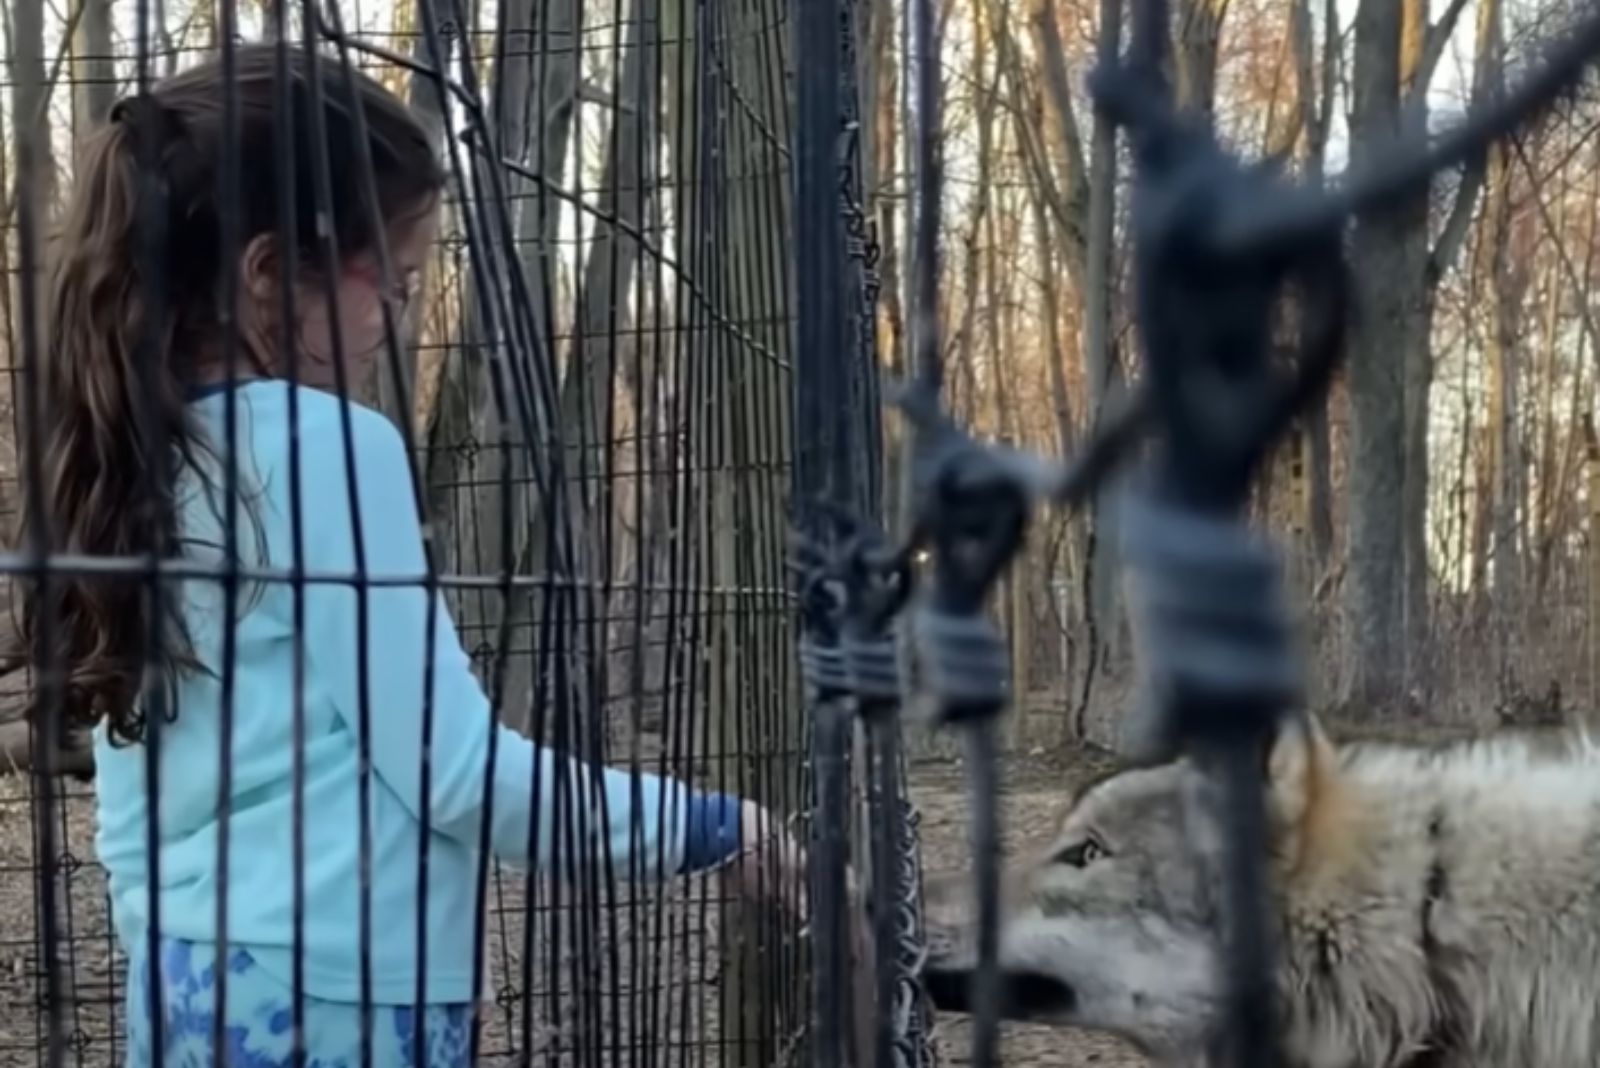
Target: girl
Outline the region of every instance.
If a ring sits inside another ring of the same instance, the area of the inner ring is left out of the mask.
[[[97,772],[97,852],[108,873],[115,929],[128,959],[128,1065],[288,1065],[293,1034],[292,734],[297,641],[303,718],[304,1064],[357,1065],[362,997],[371,996],[372,1065],[466,1065],[480,828],[496,856],[551,868],[559,812],[586,811],[587,856],[609,856],[621,876],[659,878],[722,864],[774,831],[760,807],[659,779],[582,767],[497,725],[440,598],[429,629],[429,597],[420,584],[370,586],[363,615],[353,583],[307,581],[298,632],[294,589],[284,582],[245,582],[229,619],[218,579],[165,583],[156,612],[139,581],[63,574],[23,592],[23,640],[49,640],[69,723],[93,726]],[[88,139],[46,290],[42,513],[26,513],[23,528],[63,552],[127,557],[152,553],[221,569],[233,509],[240,566],[396,577],[424,573],[424,541],[402,436],[381,414],[339,398],[336,382],[361,382],[385,343],[383,301],[408,301],[434,233],[444,176],[422,125],[378,83],[321,58],[322,103],[313,104],[308,57],[291,59],[292,145],[278,143],[276,50],[240,46],[236,63],[240,153],[236,259],[224,262],[218,189],[225,87],[218,63],[195,67],[117,105],[107,127]],[[370,726],[370,971],[361,970],[358,732],[364,718]],[[165,205],[157,265],[141,246],[139,144],[155,144]],[[225,950],[217,922],[221,735],[225,702],[232,708]],[[311,109],[320,105],[332,188],[331,211],[320,211]],[[799,854],[778,834],[779,867],[745,883],[797,887]],[[152,269],[162,272],[166,311],[148,356],[144,319]],[[212,1049],[216,973],[227,973],[223,1051]],[[157,796],[146,777],[146,733],[160,716]],[[320,237],[331,226],[339,270],[326,278]],[[238,456],[236,498],[224,501],[226,448]],[[424,705],[434,708],[428,782],[423,779]],[[230,273],[238,295],[232,326],[219,312]],[[150,806],[157,802],[156,875],[146,848]],[[295,215],[279,217],[279,184],[293,184]],[[294,236],[291,294],[282,292],[288,234]],[[412,1046],[415,1007],[424,1011],[425,1051]],[[229,375],[223,338],[234,330],[237,373]],[[222,668],[229,640],[234,668],[227,702]],[[403,285],[385,286],[381,248]],[[159,931],[158,959],[148,959],[152,927]],[[285,296],[292,296],[293,324],[284,329]],[[417,858],[427,840],[426,885]]]

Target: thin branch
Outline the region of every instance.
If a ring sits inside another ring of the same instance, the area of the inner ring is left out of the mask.
[[[61,74],[71,47],[71,42],[86,5],[81,0],[73,9],[70,20],[63,29],[60,46],[43,84],[40,105],[41,111],[48,109],[54,93],[60,82]],[[17,201],[17,192],[14,187],[6,196],[3,209],[3,217],[7,226],[14,226]],[[9,4],[3,9],[6,16],[0,24],[9,39],[12,35],[9,16]]]
[[[1486,174],[1487,156],[1486,150],[1469,159],[1463,170],[1452,207],[1433,250],[1429,255],[1427,270],[1430,282],[1435,282],[1453,267],[1465,242]]]
[[[1430,27],[1425,36],[1421,54],[1414,72],[1408,96],[1408,100],[1420,100],[1424,98],[1429,84],[1443,55],[1445,48],[1466,5],[1466,0],[1451,0],[1450,5],[1437,22]]]
[[[1309,93],[1308,83],[1298,80],[1298,54],[1291,57],[1291,65],[1296,68],[1295,98],[1284,128],[1276,131],[1278,109],[1283,89],[1283,59],[1282,54],[1274,65],[1274,74],[1262,140],[1262,156],[1267,159],[1286,159],[1290,157],[1301,135],[1306,129],[1307,108],[1303,107],[1301,102]],[[1297,52],[1291,35],[1280,44],[1283,51]]]
[[[1081,169],[1067,176],[1071,200],[1064,197],[1052,171],[1043,139],[1042,114],[1044,103],[1024,85],[1024,67],[1007,19],[995,18],[997,45],[1010,89],[1010,99],[1002,102],[1012,114],[1015,133],[1027,165],[1034,178],[1030,186],[1038,190],[1066,245],[1069,271],[1080,277],[1084,266],[1087,238],[1087,176]],[[1068,164],[1080,168],[1085,166],[1079,142],[1076,161]],[[991,0],[991,11],[998,9],[999,0]]]
[[[1034,180],[1023,184],[1039,193],[1067,243],[1075,248],[1074,255],[1079,256],[1086,239],[1080,220],[1074,219],[1074,211],[1063,198],[1038,139],[1029,127],[1025,117],[1013,108],[1014,124],[1024,160]]]
[[[1319,168],[1323,166],[1326,142],[1331,125],[1334,103],[1340,81],[1339,76],[1342,66],[1344,36],[1348,31],[1340,31],[1338,24],[1338,0],[1326,0],[1324,12],[1324,37],[1321,70],[1321,88],[1317,124],[1319,142],[1317,146]]]
[[[1508,140],[1518,160],[1531,182],[1531,194],[1540,216],[1542,226],[1555,248],[1562,272],[1573,291],[1580,314],[1580,321],[1597,363],[1600,368],[1600,326],[1596,323],[1591,310],[1586,286],[1580,278],[1563,239],[1561,229],[1554,219],[1543,193],[1543,187],[1519,137],[1511,136]]]
[[[1372,147],[1369,166],[1351,168],[1341,189],[1329,195],[1300,187],[1267,205],[1252,205],[1216,225],[1216,244],[1237,254],[1270,246],[1288,247],[1354,213],[1376,210],[1416,193],[1441,169],[1464,164],[1496,140],[1503,138],[1562,96],[1571,93],[1600,51],[1600,10],[1551,45],[1542,63],[1511,92],[1472,108],[1465,119],[1424,149],[1411,148],[1401,138],[1388,137]]]
[[[1073,106],[1064,47],[1061,40],[1053,0],[1043,0],[1035,7],[1032,20],[1038,37],[1049,96],[1056,112],[1064,149],[1071,174],[1068,179],[1075,186],[1082,186],[1082,201],[1087,202],[1088,170],[1079,126]],[[1078,202],[1080,191],[1075,187],[1068,199]]]
[[[1486,176],[1489,145],[1466,159],[1452,208],[1436,246],[1429,256],[1427,269],[1430,282],[1436,282],[1454,263],[1462,248],[1475,206]],[[1492,95],[1497,100],[1504,92],[1504,55],[1498,29],[1499,7],[1491,6],[1481,10],[1480,42],[1474,66],[1470,105],[1477,107]],[[1499,0],[1482,0],[1487,5],[1497,5]]]
[[[1296,109],[1299,115],[1299,126],[1306,134],[1308,142],[1308,154],[1314,154],[1319,147],[1317,92],[1313,89],[1315,74],[1313,54],[1314,49],[1309,0],[1294,0],[1290,12],[1290,30],[1289,39],[1296,82]]]

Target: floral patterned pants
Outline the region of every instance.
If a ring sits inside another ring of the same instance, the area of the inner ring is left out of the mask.
[[[235,947],[228,951],[227,1014],[223,1030],[224,1049],[219,1052],[212,1046],[215,1009],[215,946],[163,938],[159,977],[164,1003],[161,1056],[154,1055],[148,1001],[146,943],[141,937],[130,950],[126,1001],[128,1046],[123,1068],[290,1068],[292,990],[262,970],[245,950]],[[466,1005],[428,1005],[424,1010],[425,1055],[419,1057],[414,1044],[415,1012],[411,1006],[376,1005],[371,1011],[371,1068],[468,1068],[470,1016]],[[361,1061],[360,1014],[357,1004],[326,1001],[303,998],[304,1068],[359,1068]]]

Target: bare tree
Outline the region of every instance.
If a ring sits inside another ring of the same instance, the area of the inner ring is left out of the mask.
[[[1176,89],[1179,105],[1209,119],[1214,112],[1216,79],[1222,29],[1231,0],[1183,0],[1179,5],[1178,45],[1173,54],[1177,67]]]
[[[1427,630],[1427,412],[1432,369],[1430,339],[1433,287],[1459,246],[1448,226],[1437,249],[1429,248],[1429,194],[1426,189],[1403,202],[1357,218],[1351,243],[1356,290],[1362,311],[1351,332],[1348,383],[1351,412],[1349,503],[1349,565],[1345,594],[1351,697],[1366,706],[1392,704],[1408,679],[1409,656]],[[1415,138],[1426,135],[1426,90],[1465,1],[1455,0],[1431,27],[1422,0],[1362,0],[1356,13],[1350,122],[1352,165],[1365,165],[1376,146],[1404,131]],[[1476,186],[1462,181],[1455,210],[1470,213]]]
[[[437,528],[437,542],[455,569],[493,575],[510,561],[516,574],[530,573],[535,536],[531,493],[540,479],[529,463],[536,442],[524,440],[516,413],[496,402],[493,363],[496,351],[511,352],[512,324],[498,320],[492,336],[483,313],[483,301],[497,299],[479,288],[489,280],[474,276],[466,296],[459,344],[445,367],[428,432],[430,510]],[[574,32],[579,0],[509,0],[505,24],[498,29],[491,112],[500,153],[540,178],[532,181],[514,170],[505,180],[531,306],[522,310],[532,319],[533,331],[524,352],[536,362],[524,370],[533,377],[553,374],[554,253],[561,203],[550,191],[566,175],[577,99],[578,54]],[[463,632],[485,633],[508,610],[515,628],[531,618],[534,595],[525,589],[504,606],[495,593],[479,590],[457,600]],[[532,655],[521,655],[508,661],[502,713],[507,722],[525,730],[530,720]],[[513,545],[502,545],[502,515],[508,511]],[[499,301],[494,318],[502,321],[513,308]],[[549,417],[536,407],[536,434]]]
[[[429,72],[444,73],[448,57],[441,56],[434,62],[422,21],[427,15],[420,7],[428,0],[405,0],[394,5],[392,31],[396,39],[413,38],[412,55],[419,67],[405,77],[404,91],[409,105],[422,120],[438,152],[443,155],[448,124],[441,102],[443,92]],[[377,406],[394,420],[416,421],[416,388],[420,334],[414,322],[398,324],[402,336],[396,339],[399,349],[399,360],[378,360],[373,383],[364,384]]]
[[[1315,60],[1311,0],[1295,0],[1290,17],[1291,45],[1296,73],[1299,125],[1304,135],[1306,182],[1320,187],[1325,177],[1327,147],[1340,54],[1339,45],[1338,0],[1325,0],[1323,7],[1323,45],[1319,60]],[[1328,400],[1325,396],[1306,416],[1305,447],[1309,487],[1307,519],[1313,556],[1319,569],[1328,567],[1333,546],[1333,518]]]
[[[903,198],[895,192],[903,183],[895,162],[898,139],[898,63],[889,60],[895,24],[895,0],[871,0],[864,10],[866,50],[863,56],[862,103],[866,150],[863,161],[864,171],[865,207],[876,228],[879,250],[880,303],[886,331],[879,332],[879,350],[896,380],[904,375],[906,333],[901,288],[898,218]],[[900,449],[891,446],[884,449],[884,485],[893,487],[902,484],[898,468]],[[890,492],[885,499],[889,529],[900,529],[897,507],[902,503],[902,494]]]
[[[117,83],[115,74],[112,31],[112,0],[80,0],[81,7],[71,40],[74,61],[73,96],[74,135],[80,138],[105,120],[116,98]]]
[[[1062,335],[1062,312],[1059,283],[1056,272],[1057,256],[1042,193],[1037,185],[1031,185],[1029,201],[1035,232],[1034,240],[1039,271],[1039,281],[1044,329],[1043,352],[1050,388],[1051,403],[1055,426],[1056,447],[1062,455],[1070,455],[1077,440],[1071,399],[1066,384],[1064,343]]]
[[[1090,428],[1098,424],[1113,388],[1115,362],[1111,337],[1113,243],[1116,200],[1116,129],[1108,116],[1095,112],[1087,168],[1082,163],[1081,137],[1066,72],[1067,66],[1053,0],[1041,0],[1034,21],[1045,71],[1047,93],[1059,125],[1069,193],[1065,205],[1084,204],[1082,211],[1062,220],[1066,237],[1084,234],[1081,272],[1083,377],[1087,387],[1086,408]],[[1121,626],[1115,578],[1117,570],[1115,516],[1104,497],[1093,505],[1090,534],[1084,560],[1088,576],[1087,615],[1092,631],[1111,649]],[[1102,63],[1114,61],[1120,48],[1122,8],[1120,0],[1100,0],[1095,58]],[[1070,261],[1076,251],[1070,242],[1066,251]]]

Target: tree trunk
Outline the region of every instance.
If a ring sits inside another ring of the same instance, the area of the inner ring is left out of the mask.
[[[761,132],[787,128],[789,73],[775,68],[788,28],[774,3],[684,5],[685,36],[694,38],[698,89],[677,98],[695,103],[694,177],[684,199],[696,199],[695,224],[681,240],[685,264],[697,264],[711,311],[696,312],[685,355],[693,364],[686,429],[691,443],[689,494],[704,501],[690,527],[701,589],[723,591],[780,588],[786,580],[769,550],[783,542],[790,467],[790,321],[791,189],[778,148]],[[773,738],[746,737],[750,715],[774,680],[783,677],[788,622],[782,614],[739,608],[721,593],[707,596],[695,657],[706,682],[714,786],[779,809],[794,800],[786,755],[807,736],[798,701],[789,699],[772,718]],[[781,1060],[780,1038],[793,1027],[774,977],[785,965],[772,936],[793,929],[755,902],[732,900],[723,905],[722,1065],[765,1066]],[[858,1027],[871,1020],[865,1010],[855,1013]],[[845,291],[852,306],[860,293]]]
[[[577,583],[579,600],[599,596],[598,584],[606,583],[614,564],[606,536],[614,505],[609,474],[615,428],[612,423],[619,362],[618,337],[627,332],[628,294],[640,251],[636,235],[642,222],[641,149],[651,135],[649,119],[654,113],[654,95],[644,93],[646,64],[656,53],[644,45],[644,13],[637,7],[625,17],[616,92],[590,245],[579,286],[573,338],[561,377],[553,441],[562,454],[561,488],[554,500],[541,500],[527,529],[525,573],[544,574],[557,570],[550,549],[560,552]],[[507,674],[508,702],[532,693],[536,666],[528,656],[514,659]],[[595,648],[585,655],[599,672],[594,693],[587,686],[578,700],[587,709],[605,689],[603,658]],[[533,597],[518,597],[512,630],[532,622]]]
[[[1084,379],[1088,386],[1088,435],[1093,436],[1104,413],[1112,380],[1111,299],[1116,182],[1116,130],[1109,117],[1096,109],[1090,148],[1088,206],[1088,239],[1084,282],[1083,349]],[[1118,589],[1119,560],[1117,523],[1109,485],[1092,504],[1090,546],[1085,565],[1089,572],[1089,619],[1102,647],[1112,654],[1120,647],[1121,611]],[[1100,0],[1096,48],[1097,62],[1108,65],[1116,61],[1121,39],[1122,3],[1118,0]],[[1092,659],[1087,670],[1095,670]]]
[[[533,441],[526,440],[508,379],[502,383],[507,411],[496,403],[492,364],[496,348],[512,360],[513,324],[497,321],[497,336],[487,336],[480,303],[481,279],[474,277],[468,286],[459,347],[443,371],[429,435],[430,513],[439,529],[437,540],[456,570],[495,575],[509,564],[516,575],[533,573],[533,509],[548,514],[554,501],[530,502],[530,486],[549,479],[534,473]],[[493,114],[501,153],[560,187],[566,171],[576,102],[576,52],[572,45],[577,0],[510,0],[493,93]],[[532,335],[520,352],[527,375],[553,374],[554,253],[560,204],[543,186],[512,175],[506,179],[521,256],[520,266],[531,300]],[[514,626],[533,618],[537,593],[523,588],[505,606],[494,591],[476,590],[457,597],[454,606],[463,630],[491,641],[502,612],[511,612]],[[526,731],[531,721],[531,676],[535,654],[525,653],[508,658],[500,712],[507,723]],[[539,435],[546,418],[534,390],[534,434]],[[512,545],[502,545],[502,515],[509,513]],[[504,300],[494,309],[498,320],[516,311]]]
[[[991,78],[988,60],[988,34],[984,25],[985,0],[973,0],[972,10],[974,33],[970,81],[975,95],[974,114],[977,138],[977,175],[970,220],[964,238],[965,264],[961,274],[963,308],[957,335],[957,359],[968,388],[968,401],[975,413],[979,404],[975,356],[980,284],[985,285],[989,302],[985,312],[989,316],[990,365],[992,370],[998,342],[993,329],[996,325],[993,281],[984,270],[985,238],[992,239],[993,194],[994,118],[1000,73],[998,64]]]
[[[1490,526],[1489,578],[1495,610],[1494,640],[1497,681],[1503,696],[1513,681],[1513,639],[1522,606],[1518,527],[1523,466],[1518,429],[1520,290],[1510,252],[1512,213],[1510,146],[1502,139],[1489,147],[1480,246],[1486,254],[1486,276],[1492,291],[1486,305],[1485,358],[1488,377]],[[1479,35],[1483,85],[1492,99],[1504,94],[1503,46],[1503,12],[1499,0],[1483,0],[1479,10]]]
[[[1040,273],[1040,290],[1044,328],[1044,358],[1050,385],[1051,403],[1055,423],[1057,451],[1063,456],[1070,455],[1076,443],[1072,407],[1065,376],[1065,352],[1061,329],[1061,308],[1053,242],[1042,195],[1036,186],[1031,186],[1029,199],[1035,234],[1034,240]]]
[[[1229,0],[1182,0],[1179,9],[1178,46],[1174,54],[1178,67],[1176,85],[1179,106],[1200,116],[1209,123],[1214,112],[1216,75],[1222,28],[1229,6]]]
[[[1397,220],[1389,215],[1369,214],[1356,219],[1352,245],[1355,286],[1362,313],[1350,331],[1349,393],[1351,409],[1351,454],[1348,480],[1350,537],[1346,614],[1353,698],[1364,704],[1381,704],[1391,698],[1399,677],[1401,529],[1404,458],[1403,350],[1405,334],[1401,301],[1404,261]],[[1368,141],[1394,133],[1398,120],[1400,17],[1393,0],[1362,0],[1356,17],[1352,120],[1352,157],[1364,158]]]
[[[1404,664],[1406,472],[1408,434],[1406,386],[1414,381],[1419,327],[1424,323],[1418,304],[1419,265],[1414,261],[1420,226],[1425,240],[1427,195],[1384,211],[1366,213],[1356,220],[1352,244],[1352,266],[1360,315],[1351,329],[1348,380],[1351,415],[1351,452],[1349,468],[1349,567],[1345,589],[1351,697],[1365,706],[1381,707],[1398,697]],[[1400,118],[1401,42],[1404,11],[1394,0],[1361,0],[1356,16],[1351,125],[1353,166],[1365,166],[1375,142],[1398,133]]]
[[[80,140],[105,121],[116,99],[117,85],[114,62],[111,0],[80,0],[82,7],[72,37],[72,49],[74,56],[73,85],[73,120],[75,137]]]
[[[1538,399],[1531,411],[1537,445],[1532,489],[1528,499],[1529,520],[1525,542],[1527,566],[1522,583],[1531,603],[1539,604],[1545,595],[1555,531],[1563,518],[1566,491],[1566,449],[1561,446],[1557,427],[1555,385],[1559,373],[1560,323],[1563,285],[1556,256],[1546,257],[1542,283],[1544,307],[1537,374]],[[1567,231],[1568,191],[1563,170],[1555,197],[1558,213],[1553,230],[1559,242]],[[1569,420],[1566,426],[1577,426],[1576,420]],[[1581,391],[1571,390],[1574,400]],[[1580,412],[1574,405],[1573,416]]]
[[[1448,219],[1435,248],[1429,248],[1429,190],[1397,206],[1394,214],[1403,258],[1403,336],[1398,338],[1403,364],[1404,467],[1401,494],[1401,680],[1411,694],[1432,687],[1428,672],[1432,639],[1428,529],[1430,467],[1428,433],[1433,372],[1432,331],[1436,286],[1456,256],[1455,234]],[[1399,75],[1402,88],[1402,119],[1411,138],[1420,141],[1427,137],[1427,89],[1466,0],[1452,0],[1436,24],[1429,25],[1427,0],[1405,0],[1400,9]],[[1480,188],[1477,165],[1470,162],[1463,170],[1449,218],[1470,218]]]
[[[995,425],[1000,441],[1019,445],[1017,414],[1009,383],[1015,370],[1004,357],[1016,340],[1002,329],[1005,303],[1001,294],[1000,259],[1003,249],[1015,248],[1015,241],[1001,237],[994,179],[994,162],[997,155],[995,119],[1002,79],[1002,62],[996,62],[992,76],[988,68],[988,42],[1000,32],[987,24],[991,14],[999,24],[1007,18],[1007,8],[981,0],[972,0],[974,32],[973,84],[980,95],[976,106],[979,217],[974,221],[974,237],[981,233],[983,254],[984,316]],[[1031,638],[1025,625],[1028,553],[1021,553],[1014,568],[1008,569],[1001,583],[1000,611],[1010,647],[1013,685],[1020,695],[1026,696],[1028,681],[1028,644]],[[1026,702],[1018,699],[1007,727],[1007,742],[1013,749],[1022,741],[1026,715]],[[966,279],[969,288],[977,282],[975,273]]]
[[[16,188],[6,187],[19,229],[26,209],[30,234],[16,236],[31,240],[32,281],[35,300],[31,309],[21,307],[21,278],[8,272],[4,284],[18,295],[10,304],[14,312],[32,314],[34,323],[42,328],[47,240],[57,192],[57,167],[53,152],[54,135],[50,110],[51,84],[46,74],[44,44],[44,12],[41,0],[19,0],[2,27],[11,39],[8,56],[12,73],[11,89],[12,158]],[[36,366],[42,352],[22,352],[19,317],[12,324],[13,343],[19,347],[12,357],[12,367]],[[19,384],[28,389],[27,377],[12,377],[8,384],[13,391]],[[22,256],[20,243],[16,255]]]
[[[900,377],[906,340],[901,284],[898,225],[899,202],[889,191],[895,185],[898,130],[898,63],[888,61],[895,25],[894,0],[871,0],[868,9],[868,48],[862,60],[866,69],[864,82],[869,88],[863,99],[863,109],[868,109],[864,180],[866,210],[876,224],[879,249],[879,301],[882,323],[878,333],[878,363],[887,365],[895,378]],[[884,486],[900,486],[898,466],[901,449],[886,440],[884,452]],[[884,501],[886,529],[901,530],[900,493],[889,493]]]
[[[1320,62],[1315,62],[1310,0],[1295,0],[1291,15],[1291,43],[1295,59],[1300,125],[1306,136],[1306,180],[1309,185],[1320,186],[1325,174],[1327,141],[1336,81],[1339,53],[1338,0],[1326,0],[1323,12],[1324,36]],[[1318,574],[1329,566],[1333,544],[1331,453],[1328,407],[1331,389],[1309,411],[1305,421],[1303,455],[1308,486],[1307,523],[1312,557]]]
[[[421,310],[413,307],[403,322],[395,324],[401,335],[396,340],[401,352],[398,360],[380,358],[374,370],[374,380],[365,388],[377,406],[397,422],[404,420],[414,426],[418,420],[417,389],[420,334],[415,318]],[[413,71],[405,80],[405,94],[409,105],[421,120],[438,152],[444,154],[448,125],[442,110],[439,90],[432,79],[420,71]],[[413,36],[412,57],[427,69],[447,66],[447,57],[440,57],[437,65],[430,53],[422,22],[425,14],[420,7],[421,1],[403,0],[393,7],[393,30],[397,39]],[[444,211],[455,214],[448,205]]]
[[[1427,681],[1421,670],[1426,661],[1418,657],[1427,649],[1430,630],[1428,591],[1430,570],[1427,548],[1427,521],[1429,490],[1428,430],[1432,375],[1433,280],[1429,260],[1429,196],[1424,193],[1397,206],[1395,217],[1402,227],[1400,253],[1403,259],[1403,337],[1398,352],[1403,364],[1404,467],[1401,494],[1401,634],[1402,638],[1401,683],[1409,690]],[[1411,87],[1402,97],[1402,120],[1418,142],[1427,138],[1426,73],[1421,69],[1427,12],[1427,0],[1406,0],[1401,6],[1400,78],[1402,87]]]
[[[998,38],[1003,66],[1010,72],[1012,106],[1019,143],[1031,164],[1035,184],[1047,201],[1061,236],[1066,269],[1085,300],[1090,224],[1090,168],[1086,159],[1070,86],[1067,61],[1052,0],[1041,0],[1032,17],[1037,46],[1042,59],[1046,95],[1053,110],[1060,143],[1058,161],[1062,184],[1058,185],[1046,160],[1042,102],[1034,102],[1023,84],[1023,64],[1005,22],[996,20],[1001,29]],[[1116,48],[1115,39],[1108,46],[1103,40],[1100,47]],[[1097,121],[1096,134],[1102,134],[1103,124]],[[1028,120],[1036,115],[1038,121],[1032,125]],[[997,9],[1002,0],[993,0]],[[1035,126],[1041,134],[1035,138]]]

